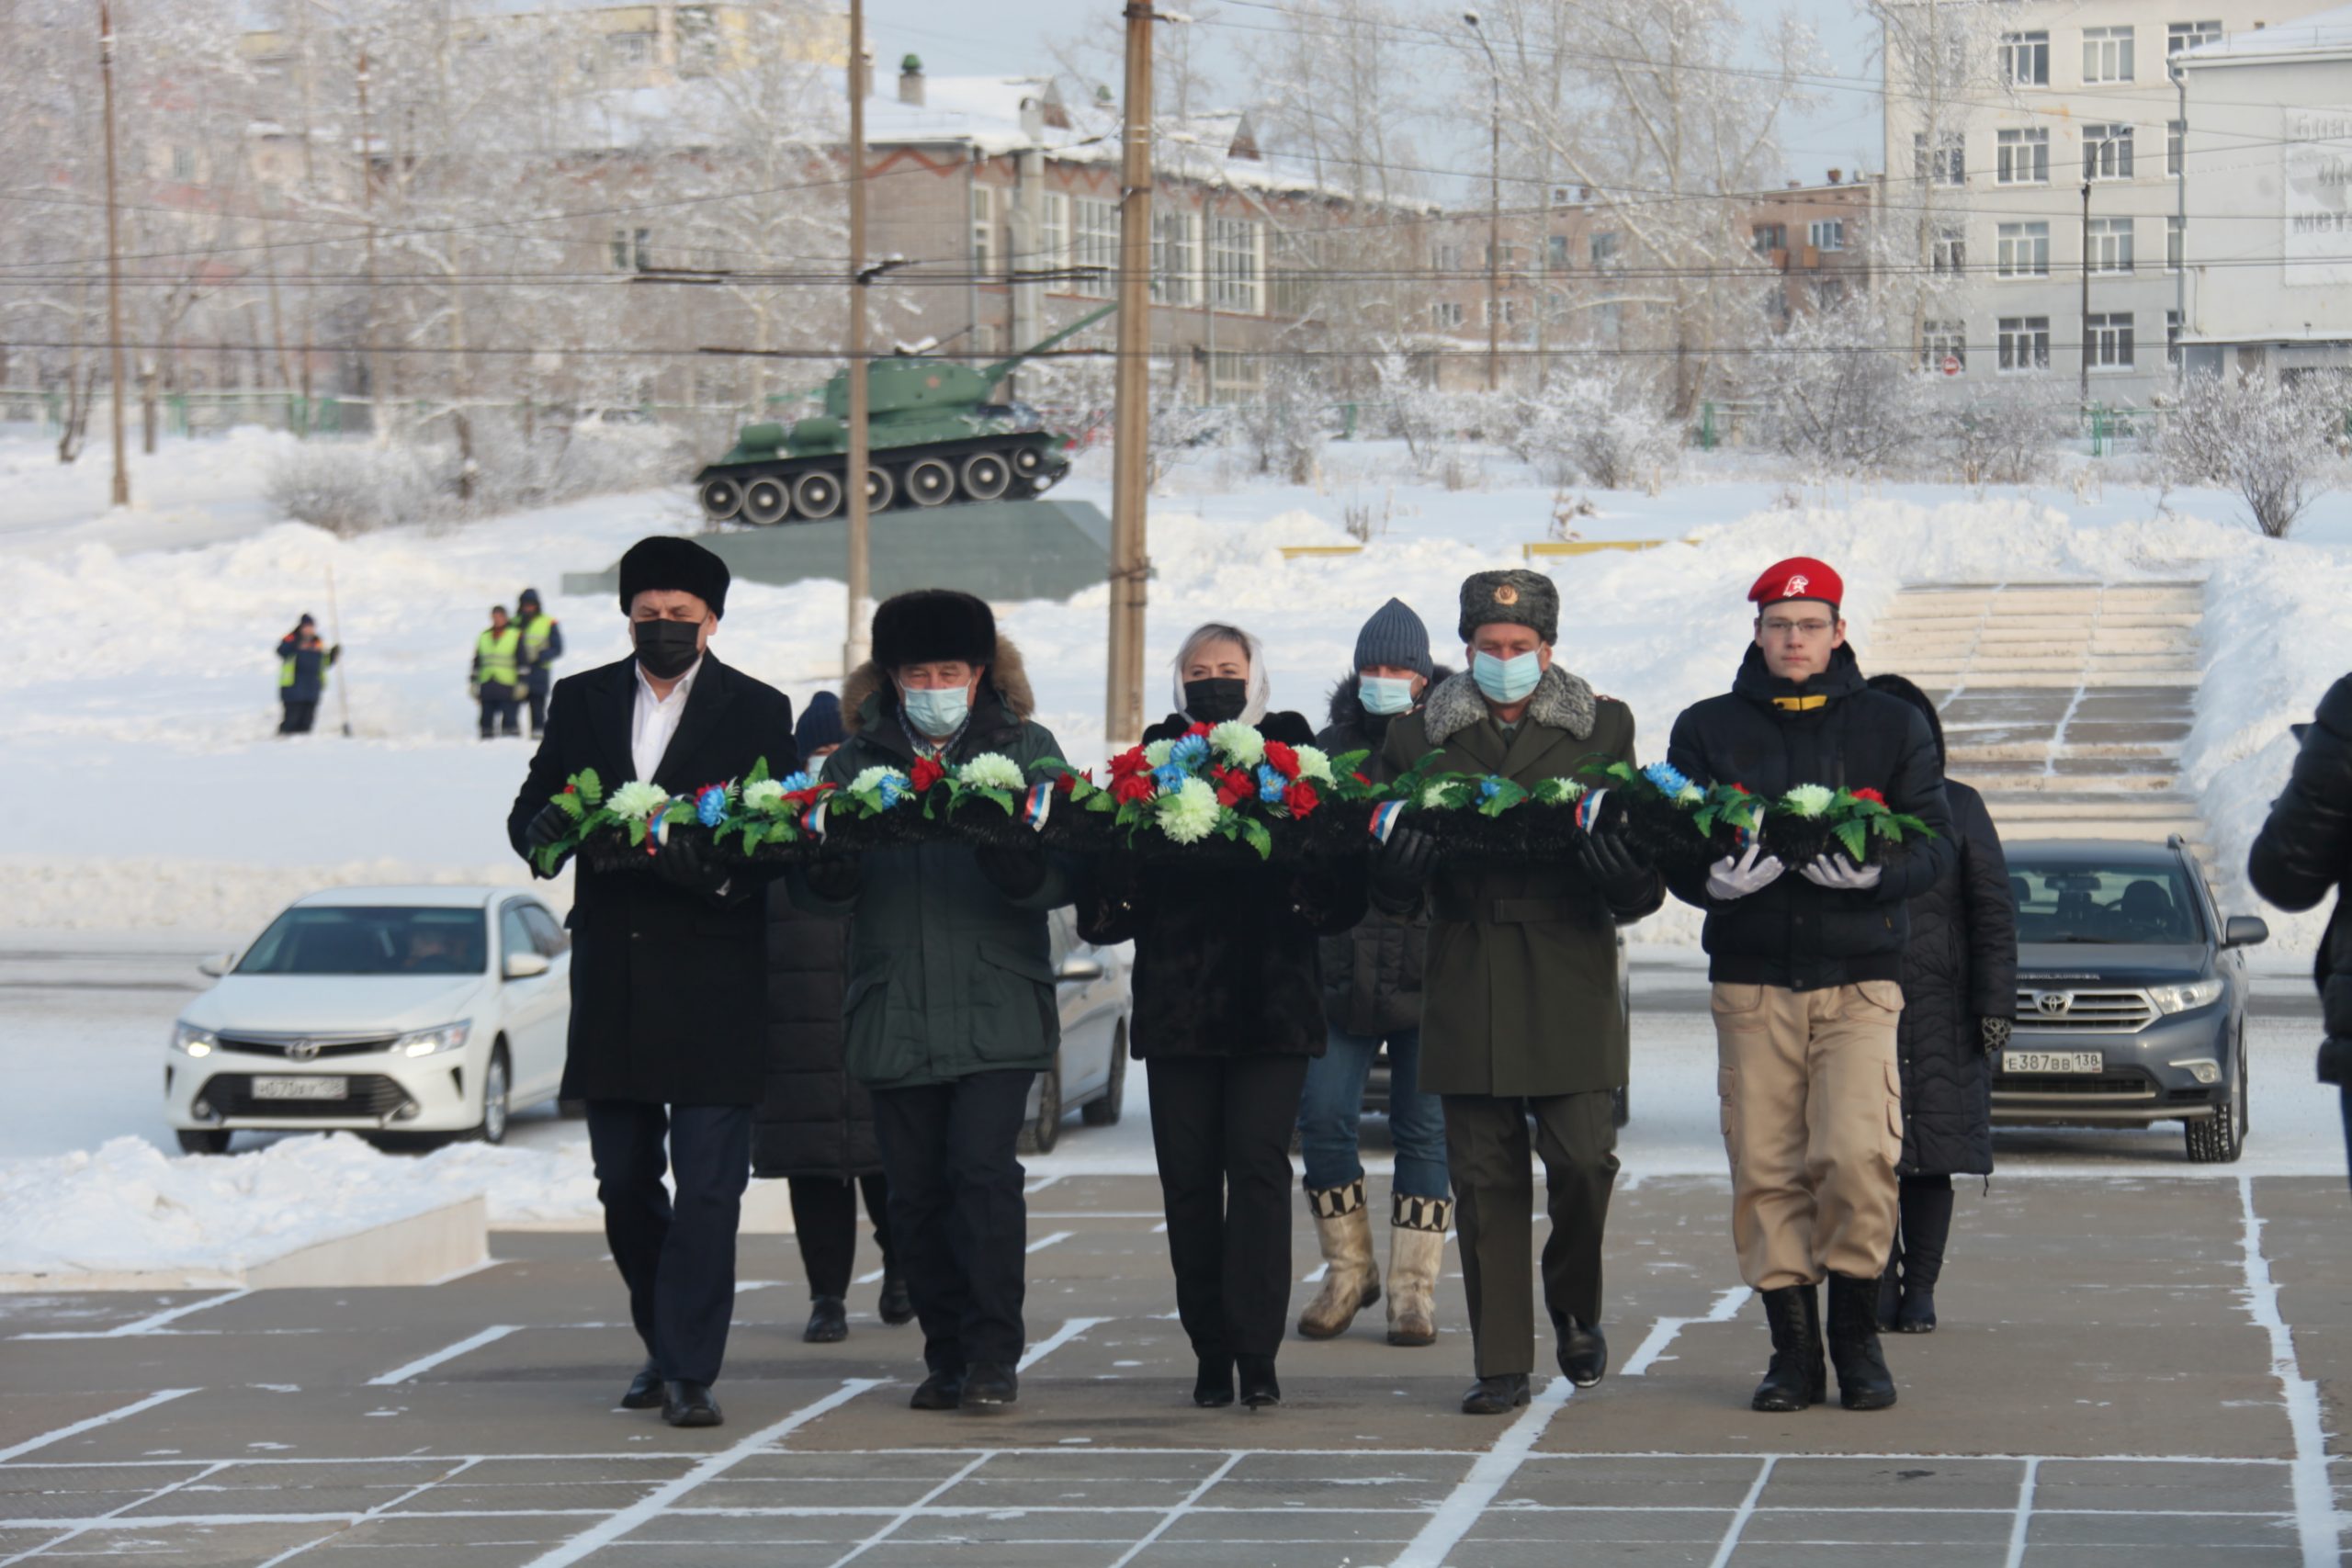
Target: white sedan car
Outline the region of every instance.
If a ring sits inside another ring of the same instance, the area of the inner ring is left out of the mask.
[[[507,886],[349,887],[309,896],[289,906],[247,949],[204,964],[220,982],[195,1000],[175,1024],[166,1056],[166,1115],[187,1152],[222,1152],[237,1129],[469,1134],[492,1144],[503,1140],[511,1111],[555,1098],[563,1068],[569,1015],[569,939],[550,908],[537,897]]]

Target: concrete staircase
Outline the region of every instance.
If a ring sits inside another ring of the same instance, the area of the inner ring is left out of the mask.
[[[2195,630],[2202,604],[2202,584],[2184,581],[2104,585],[2089,582],[1932,585],[1905,590],[1857,649],[1866,671],[1902,673],[1939,701],[1951,775],[1980,788],[2006,840],[2098,838],[2161,840],[2179,833],[2208,859],[2197,802],[2179,787],[2179,755],[2190,728],[2199,671]]]

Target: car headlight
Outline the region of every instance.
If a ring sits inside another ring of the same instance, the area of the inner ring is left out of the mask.
[[[394,1054],[413,1058],[456,1051],[464,1047],[469,1033],[470,1021],[458,1021],[427,1030],[413,1032],[400,1036],[393,1043],[392,1050]]]
[[[2162,1014],[2175,1014],[2208,1006],[2221,998],[2224,989],[2224,981],[2220,976],[2183,984],[2150,987],[2147,993]]]
[[[217,1046],[217,1038],[211,1032],[177,1021],[174,1025],[171,1043],[173,1049],[193,1058],[201,1058],[210,1055]]]

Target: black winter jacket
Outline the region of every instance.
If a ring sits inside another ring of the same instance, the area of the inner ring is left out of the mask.
[[[2287,786],[2275,801],[2251,852],[2247,874],[2254,888],[2269,902],[2295,912],[2312,908],[2352,877],[2352,674],[2332,686],[2305,733]],[[2314,978],[2321,995],[2324,1023],[2330,1042],[2352,1042],[2352,909],[2341,893],[2314,960]]]
[[[842,1036],[849,921],[804,912],[794,904],[785,885],[776,883],[767,891],[767,1014],[765,1092],[754,1113],[752,1171],[760,1178],[799,1177],[850,1179],[880,1173],[882,1168],[868,1092],[847,1071]]]
[[[1911,931],[1901,974],[1905,1002],[1897,1032],[1905,1138],[1900,1174],[1991,1174],[1990,1068],[1979,1020],[2015,1017],[2017,962],[2016,920],[2002,844],[1981,795],[1968,784],[1945,781],[1956,831],[1956,863],[1907,905]]]
[[[1219,854],[1200,864],[1169,855],[1143,863],[1116,854],[1099,858],[1080,901],[1079,933],[1091,944],[1134,942],[1132,1051],[1136,1058],[1323,1054],[1328,1040],[1318,978],[1317,938],[1349,931],[1366,911],[1363,878],[1356,867],[1331,867],[1316,862],[1239,864]],[[1257,726],[1265,738],[1293,745],[1312,744],[1312,730],[1296,713],[1271,713]],[[1181,737],[1191,722],[1180,714],[1145,731],[1145,742]]]
[[[1695,782],[1740,784],[1756,795],[1776,796],[1799,784],[1878,789],[1892,809],[1919,817],[1935,836],[1908,840],[1887,855],[1880,884],[1868,891],[1837,891],[1817,886],[1791,863],[1776,881],[1747,897],[1719,902],[1707,892],[1705,865],[1683,866],[1668,874],[1675,896],[1707,912],[1702,936],[1713,981],[1811,990],[1875,980],[1899,981],[1908,931],[1904,904],[1933,885],[1954,863],[1953,829],[1934,742],[1925,716],[1898,697],[1869,690],[1850,648],[1837,649],[1828,669],[1801,686],[1770,674],[1760,649],[1750,646],[1730,694],[1695,704],[1675,721],[1667,761]],[[1819,706],[1781,708],[1775,704],[1826,697]]]
[[[1400,918],[1374,908],[1351,931],[1320,939],[1320,960],[1325,1017],[1331,1028],[1351,1035],[1375,1039],[1419,1027],[1421,1018],[1421,995],[1428,931],[1426,912]],[[1380,754],[1393,716],[1369,714],[1361,704],[1360,674],[1351,673],[1330,694],[1328,725],[1314,743],[1333,757],[1360,750],[1370,752],[1358,770],[1367,778],[1379,782],[1392,773]],[[1429,683],[1431,689],[1455,672],[1440,665]]]

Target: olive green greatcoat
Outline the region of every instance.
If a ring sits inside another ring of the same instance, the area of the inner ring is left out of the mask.
[[[1428,892],[1430,924],[1423,990],[1421,1089],[1444,1095],[1548,1096],[1613,1089],[1628,1081],[1628,1025],[1618,981],[1616,925],[1655,911],[1663,897],[1662,882],[1642,907],[1613,911],[1573,860],[1536,863],[1489,861],[1440,863]],[[1545,672],[1514,731],[1498,726],[1469,674],[1457,675],[1436,686],[1423,707],[1392,721],[1384,749],[1384,761],[1401,772],[1432,750],[1442,752],[1439,771],[1500,775],[1528,789],[1545,778],[1575,777],[1589,761],[1634,761],[1635,726],[1631,709],[1557,666]],[[1530,802],[1514,809],[1556,809]]]

